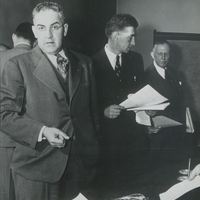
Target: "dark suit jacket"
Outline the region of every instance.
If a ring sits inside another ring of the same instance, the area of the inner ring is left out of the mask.
[[[1,80],[1,75],[4,68],[5,63],[11,58],[26,52],[31,50],[31,47],[28,45],[24,44],[20,44],[18,45],[17,45],[12,49],[0,52],[0,78]],[[0,131],[0,146],[3,147],[13,147],[15,146],[15,142],[7,135],[4,132]]]
[[[171,81],[170,84],[164,79],[160,76],[156,69],[154,65],[153,64],[148,68],[147,68],[145,72],[147,81],[152,87],[165,97],[169,99],[170,105],[163,111],[158,111],[157,115],[163,115],[178,121],[182,123],[185,127],[185,115],[186,117],[185,110],[185,101],[183,93],[180,85],[177,79],[174,74],[173,70],[169,67],[168,66],[168,70],[170,77]]]
[[[66,167],[71,141],[67,141],[65,148],[54,148],[45,140],[38,142],[38,136],[41,129],[44,125],[50,127],[55,127],[70,135],[74,132],[78,150],[82,159],[83,164],[86,170],[90,171],[95,166],[98,152],[98,143],[96,133],[97,118],[96,95],[95,83],[93,74],[91,60],[87,57],[78,53],[68,51],[68,56],[70,61],[69,76],[69,91],[70,99],[68,104],[67,96],[60,83],[56,75],[52,65],[37,45],[33,50],[25,54],[16,57],[8,61],[5,67],[2,78],[1,97],[1,129],[9,135],[12,139],[16,141],[16,146],[13,157],[12,169],[25,178],[28,179],[46,182],[55,182],[59,180],[63,173]]]
[[[135,146],[133,143],[138,141],[140,136],[142,137],[143,137],[139,130],[137,130],[138,126],[135,120],[135,113],[132,111],[123,111],[117,118],[113,119],[109,119],[104,116],[104,110],[109,106],[115,104],[119,104],[127,98],[128,94],[134,93],[140,89],[144,84],[144,74],[143,61],[142,56],[138,53],[130,51],[129,53],[122,53],[122,68],[121,72],[122,76],[121,84],[118,78],[109,61],[104,49],[92,57],[93,62],[95,70],[96,79],[97,83],[98,103],[100,110],[102,132],[102,136],[109,137],[116,137],[112,138],[118,143],[122,142],[121,143],[122,148],[127,149],[123,146],[122,141],[124,141],[124,145],[126,145],[128,140],[132,142],[131,147]],[[111,142],[113,146],[118,144],[114,144],[114,142]],[[139,136],[137,134],[141,134]]]
[[[93,62],[95,69],[96,79],[97,83],[98,97],[100,107],[103,112],[105,108],[113,104],[119,104],[126,99],[127,99],[127,95],[131,93],[135,93],[137,91],[143,86],[144,76],[144,72],[143,61],[142,56],[138,53],[134,52],[124,53],[122,55],[122,81],[121,85],[116,74],[112,67],[106,54],[104,49],[92,57]]]

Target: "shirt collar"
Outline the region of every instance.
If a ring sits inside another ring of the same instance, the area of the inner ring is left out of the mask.
[[[53,64],[55,66],[57,66],[57,56],[51,54],[47,54],[46,52],[46,54],[49,59]],[[62,56],[62,57],[67,58],[63,49],[58,53]]]
[[[106,44],[104,48],[107,56],[109,60],[111,65],[113,68],[114,70],[115,68],[116,61],[116,57],[117,55],[112,52],[108,49],[108,44]],[[117,54],[120,56],[120,65],[122,61],[121,57],[121,54]]]
[[[25,42],[20,42],[16,44],[15,47],[19,45],[27,45],[31,47],[31,45],[29,43]]]
[[[155,63],[155,59],[153,63],[157,71],[164,80],[165,78],[165,69],[162,68],[158,66],[156,62]]]

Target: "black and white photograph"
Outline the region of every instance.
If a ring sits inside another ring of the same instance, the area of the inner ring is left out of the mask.
[[[1,0],[0,5],[0,190],[0,200],[200,200],[200,11],[200,0],[35,0]]]

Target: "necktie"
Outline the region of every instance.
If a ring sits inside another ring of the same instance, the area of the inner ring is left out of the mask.
[[[169,83],[173,82],[172,81],[170,77],[170,75],[167,69],[165,69],[165,80]]]
[[[121,67],[119,59],[121,57],[118,55],[117,54],[116,59],[115,71],[118,77],[120,82],[121,82]]]
[[[67,75],[69,66],[69,61],[70,60],[66,59],[59,54],[56,54],[57,58],[57,68],[60,74],[61,74],[65,81],[67,79]]]

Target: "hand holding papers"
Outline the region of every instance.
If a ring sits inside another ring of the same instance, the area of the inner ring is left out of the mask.
[[[134,94],[130,95],[125,101],[120,104],[120,105],[125,107],[126,109],[137,110],[163,110],[170,104],[168,103],[162,103],[169,100],[160,94],[154,89],[149,85],[147,85]]]
[[[146,86],[136,93],[128,96],[128,99],[121,103],[120,105],[125,107],[128,110],[132,110],[136,111],[136,122],[143,125],[150,126],[151,126],[151,123],[150,116],[146,114],[144,110],[163,110],[170,104],[168,103],[162,103],[169,100],[160,94],[149,85],[146,85]]]

